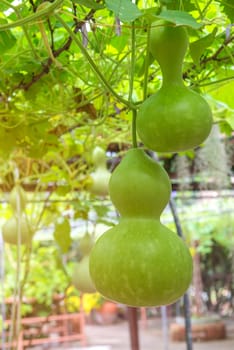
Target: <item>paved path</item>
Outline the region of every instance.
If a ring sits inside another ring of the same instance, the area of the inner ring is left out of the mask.
[[[101,326],[87,325],[86,328],[87,339],[88,345],[87,350],[131,350],[128,328],[128,324],[124,321],[113,325]],[[158,321],[150,320],[145,328],[139,323],[139,328],[140,350],[186,350],[186,344],[183,342],[169,342],[169,344],[164,344],[161,326]],[[195,343],[193,345],[193,350],[234,350],[234,320],[233,324],[229,324],[228,339],[224,340]]]
[[[84,350],[131,350],[128,323],[125,321],[121,321],[112,325],[86,325],[85,330],[87,338],[87,346],[81,346],[80,342],[68,343],[59,346],[57,345],[46,347],[46,350],[73,350],[77,349]],[[139,330],[140,350],[187,350],[185,342],[170,342],[167,345],[163,340],[163,335],[160,318],[155,319],[151,319],[147,321],[147,325],[145,327],[139,320]],[[228,338],[225,340],[211,341],[207,342],[193,343],[193,350],[234,350],[234,320],[228,322],[227,327]],[[34,350],[44,350],[45,347],[39,346],[30,349]]]

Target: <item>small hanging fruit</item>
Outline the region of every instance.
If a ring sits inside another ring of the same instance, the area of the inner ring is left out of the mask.
[[[94,244],[94,241],[92,235],[90,233],[86,232],[83,237],[82,236],[79,240],[79,249],[82,255],[82,256],[87,255],[89,254]]]
[[[75,287],[81,292],[86,293],[92,293],[96,292],[96,289],[91,279],[89,269],[89,255],[94,243],[93,237],[87,231],[82,238],[79,239],[79,244],[78,248],[80,252],[82,255],[82,257],[80,261],[74,265],[73,273],[72,274],[72,282]]]
[[[75,287],[81,292],[86,293],[92,293],[96,292],[96,289],[91,279],[89,271],[89,255],[85,255],[79,262],[75,264],[73,271],[72,278],[72,282]]]
[[[140,138],[146,147],[158,152],[177,152],[195,148],[205,141],[211,131],[212,123],[212,114],[209,106],[205,99],[196,92],[185,86],[182,77],[182,67],[184,58],[188,45],[188,36],[185,28],[181,26],[176,27],[172,23],[161,21],[153,24],[150,35],[150,51],[152,55],[158,62],[161,68],[163,78],[162,85],[159,91],[145,100],[140,107],[137,118],[137,131]]]
[[[90,192],[91,192],[96,195],[100,196],[104,196],[108,195],[108,185],[110,177],[110,173],[107,169],[106,162],[106,154],[104,150],[100,147],[99,148],[98,146],[94,148],[92,156],[93,163],[95,167],[95,171],[91,174],[92,183],[90,187]]]
[[[11,205],[13,212],[18,213],[24,211],[27,201],[27,197],[25,192],[23,188],[18,184],[16,184],[10,193],[9,198],[9,204]]]
[[[98,292],[108,299],[132,306],[155,306],[173,303],[182,296],[189,286],[192,276],[192,259],[188,249],[183,240],[175,233],[160,223],[160,216],[163,210],[168,203],[171,191],[170,181],[165,170],[148,156],[140,149],[131,149],[112,174],[109,186],[110,196],[112,201],[121,215],[120,223],[104,233],[97,241],[90,254],[90,271],[91,277]]]
[[[2,235],[4,242],[15,245],[22,244],[26,244],[24,245],[30,244],[33,234],[33,230],[24,216],[19,216],[13,215],[12,217],[5,222],[2,228]]]

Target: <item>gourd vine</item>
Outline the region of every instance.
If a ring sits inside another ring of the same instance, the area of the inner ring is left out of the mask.
[[[134,21],[132,25],[131,36],[131,68],[129,86],[129,101],[132,106],[133,103],[133,89],[134,85],[135,67],[135,63],[136,43],[135,26]],[[136,109],[134,108],[132,108],[132,144],[133,148],[136,148],[137,146],[137,135],[136,122],[137,116]]]
[[[125,105],[126,105],[133,109],[135,108],[135,106],[131,104],[126,100],[115,92],[108,82],[91,57],[85,48],[82,43],[75,34],[70,28],[68,24],[62,19],[62,17],[57,14],[54,15],[67,31],[71,37],[80,49],[83,54],[89,63],[92,69],[99,78],[102,83],[103,83],[107,90],[121,102]]]

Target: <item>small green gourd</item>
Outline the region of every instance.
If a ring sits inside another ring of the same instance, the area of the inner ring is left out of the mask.
[[[130,149],[112,174],[109,185],[110,196],[113,203],[122,215],[118,224],[103,234],[97,241],[90,254],[90,275],[98,292],[108,299],[135,307],[146,306],[158,306],[172,303],[182,296],[190,284],[192,273],[192,259],[188,249],[182,239],[175,233],[160,223],[160,215],[170,199],[171,187],[170,182],[165,170],[148,156],[140,149]]]
[[[96,290],[92,281],[90,277],[89,268],[89,255],[85,255],[79,262],[74,265],[74,267],[72,277],[72,282],[75,287],[81,292],[86,293],[92,293],[96,292]]]
[[[16,245],[19,243],[23,245],[24,244],[25,245],[30,244],[33,236],[33,231],[30,225],[24,216],[19,216],[13,215],[12,217],[5,222],[2,228],[2,235],[4,242],[8,243],[9,244]]]
[[[76,263],[75,263],[72,274],[72,282],[75,287],[81,292],[86,293],[92,293],[96,291],[96,290],[90,276],[89,267],[89,258],[90,252],[94,244],[94,241],[92,236],[87,232],[79,240],[79,251],[82,255],[82,257],[80,261]]]
[[[184,57],[188,47],[188,36],[185,28],[181,26],[176,27],[170,22],[159,22],[157,27],[153,24],[150,35],[150,51],[152,55],[158,62],[161,68],[163,80],[160,90],[146,99],[139,108],[137,120],[137,131],[140,138],[147,147],[158,152],[177,152],[195,148],[205,141],[211,131],[212,123],[212,113],[208,104],[202,96],[185,86],[182,77],[182,69]]]
[[[110,173],[107,169],[106,162],[106,155],[105,150],[98,146],[96,147],[95,147],[92,154],[92,158],[95,169],[95,171],[91,174],[91,178],[92,182],[90,188],[90,192],[91,192],[96,195],[100,196],[104,196],[108,195],[108,185],[110,177]]]
[[[15,213],[18,213],[24,211],[25,208],[27,203],[27,197],[25,192],[23,188],[18,184],[16,184],[10,193],[9,198],[9,204],[11,205],[12,209]]]
[[[94,241],[92,236],[87,231],[79,240],[79,251],[81,252],[82,256],[87,255],[89,254],[94,244]]]

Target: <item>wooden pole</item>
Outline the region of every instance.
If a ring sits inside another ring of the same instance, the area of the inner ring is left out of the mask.
[[[138,313],[137,315],[138,309],[133,307],[128,307],[128,320],[130,335],[131,346],[131,350],[140,350],[139,344],[138,325]]]
[[[188,295],[188,293],[185,293],[183,298],[184,302],[184,310],[185,326],[186,346],[186,350],[191,350],[193,349],[192,332],[191,318],[190,307],[190,303]],[[177,215],[176,205],[173,199],[171,198],[169,202],[169,204],[174,221],[178,235],[183,239],[183,232],[179,218],[178,213]]]

